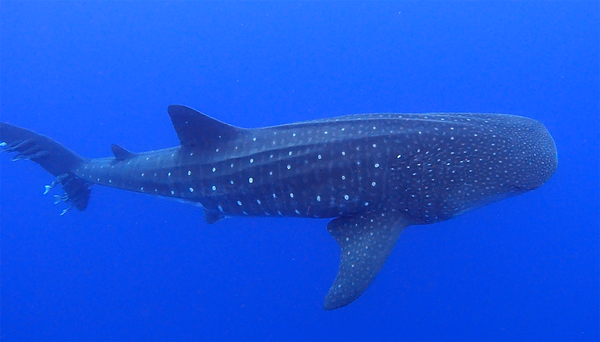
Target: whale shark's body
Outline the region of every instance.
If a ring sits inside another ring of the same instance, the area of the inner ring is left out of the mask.
[[[81,210],[87,207],[92,184],[96,184],[149,194],[176,198],[202,205],[208,224],[228,216],[274,216],[320,218],[336,218],[328,224],[328,230],[341,246],[341,262],[337,277],[326,298],[324,309],[335,309],[349,304],[363,293],[379,272],[405,226],[428,224],[446,220],[481,206],[537,188],[549,179],[558,166],[554,142],[545,127],[537,121],[518,116],[494,114],[366,114],[311,121],[265,128],[245,129],[225,124],[187,107],[175,105],[169,107],[169,113],[181,142],[178,147],[142,153],[132,153],[116,145],[111,146],[115,157],[92,159],[82,158],[51,139],[28,130],[0,122],[0,138],[7,152],[17,152],[15,159],[31,159],[56,176],[54,184],[61,184],[66,193],[58,198]]]

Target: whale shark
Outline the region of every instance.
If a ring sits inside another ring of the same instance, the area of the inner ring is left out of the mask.
[[[64,202],[68,205],[61,214],[73,208],[83,211],[88,205],[93,184],[146,194],[168,197],[194,203],[201,207],[209,224],[233,216],[262,217],[332,218],[326,228],[340,246],[341,258],[337,275],[325,298],[324,309],[331,310],[346,306],[358,298],[375,279],[405,228],[411,225],[425,225],[447,220],[496,201],[534,190],[548,181],[557,168],[557,153],[554,141],[545,126],[536,120],[514,115],[461,113],[399,114],[359,114],[260,128],[240,128],[217,120],[186,106],[172,104],[167,110],[180,141],[179,146],[137,154],[117,145],[112,145],[112,158],[83,158],[47,136],[0,121],[0,142],[4,152],[15,153],[13,160],[32,160],[54,176],[53,182],[46,186],[45,194],[59,184],[65,193],[55,196],[55,203]]]

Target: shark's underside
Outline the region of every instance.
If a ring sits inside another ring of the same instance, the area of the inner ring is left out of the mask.
[[[443,221],[489,203],[537,188],[549,179],[558,166],[554,142],[545,127],[537,121],[518,116],[493,114],[363,114],[256,129],[243,129],[223,123],[187,107],[174,105],[169,107],[169,114],[181,142],[178,147],[142,153],[132,153],[116,145],[112,146],[114,157],[90,159],[83,158],[47,137],[6,123],[0,123],[0,139],[5,151],[17,153],[13,160],[29,159],[39,164],[57,178],[46,190],[60,183],[66,192],[56,200],[70,202],[71,206],[83,211],[88,204],[91,185],[96,184],[149,194],[177,198],[202,205],[208,224],[228,216],[274,216],[320,218],[335,218],[326,227],[341,247],[341,260],[338,273],[324,304],[325,309],[335,309],[349,304],[361,295],[375,278],[405,227]]]

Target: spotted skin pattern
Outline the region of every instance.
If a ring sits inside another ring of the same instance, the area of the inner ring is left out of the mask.
[[[492,202],[538,188],[552,176],[557,166],[556,148],[551,136],[541,123],[524,117],[495,114],[362,114],[255,129],[244,129],[225,124],[184,106],[169,106],[169,113],[181,141],[178,147],[142,153],[132,153],[114,145],[115,158],[81,159],[75,162],[72,154],[68,168],[59,171],[80,183],[96,184],[149,194],[176,198],[202,206],[209,224],[230,216],[271,216],[321,218],[336,218],[327,227],[340,246],[342,254],[339,272],[323,306],[328,310],[348,305],[365,291],[386,261],[403,229],[409,225],[429,224],[449,219]],[[0,127],[0,139],[12,144],[29,135],[46,138],[30,131],[2,123]]]

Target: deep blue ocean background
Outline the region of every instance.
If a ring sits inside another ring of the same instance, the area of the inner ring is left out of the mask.
[[[362,297],[349,306],[329,313],[322,309],[323,300],[336,274],[340,251],[325,229],[327,220],[230,218],[208,226],[200,209],[173,201],[95,186],[88,210],[58,216],[63,207],[53,205],[51,196],[41,196],[53,177],[32,162],[11,163],[10,155],[1,155],[1,340],[599,340],[600,312],[599,222],[600,6],[598,1],[390,2],[347,2],[9,1],[1,1],[0,119],[46,134],[86,157],[111,156],[110,144],[115,143],[137,152],[178,145],[178,140],[166,111],[168,104],[185,104],[226,122],[248,128],[349,114],[380,112],[495,112],[522,115],[542,121],[553,135],[559,152],[559,169],[552,179],[538,190],[494,204],[444,223],[406,228],[380,275]]]

